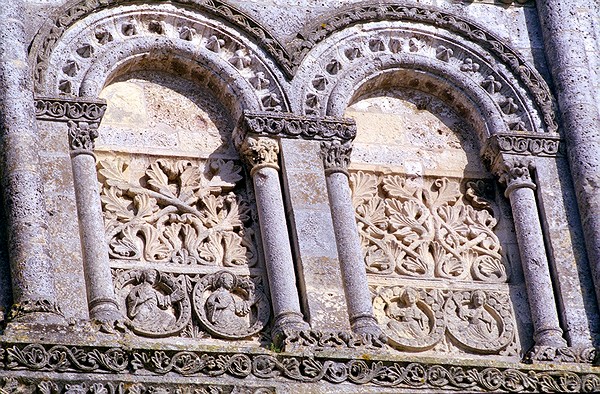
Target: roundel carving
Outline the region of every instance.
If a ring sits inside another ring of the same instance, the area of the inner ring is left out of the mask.
[[[216,273],[204,276],[195,286],[193,292],[193,300],[195,313],[204,328],[214,336],[229,339],[242,339],[260,332],[268,322],[270,314],[268,302],[259,281],[258,285],[250,278],[238,276],[228,271],[220,271]]]

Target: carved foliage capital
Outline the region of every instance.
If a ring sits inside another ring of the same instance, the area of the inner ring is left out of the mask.
[[[321,144],[321,151],[324,163],[326,173],[340,172],[347,173],[347,169],[350,162],[350,158],[352,150],[352,145],[350,141],[343,143],[337,140],[330,141],[323,141]]]
[[[279,170],[278,161],[279,145],[277,141],[272,138],[248,136],[238,144],[238,150],[241,156],[251,169],[251,174],[263,167],[271,167]]]
[[[98,135],[97,125],[86,122],[80,122],[68,121],[69,130],[68,128],[69,144],[70,148],[73,154],[86,153],[91,153],[94,148],[94,142]]]
[[[509,158],[509,159],[502,161],[495,165],[494,171],[497,175],[501,183],[505,184],[507,188],[505,193],[508,197],[512,191],[524,187],[535,189],[536,186],[531,177],[531,172],[535,167],[534,163],[530,160],[524,159]]]

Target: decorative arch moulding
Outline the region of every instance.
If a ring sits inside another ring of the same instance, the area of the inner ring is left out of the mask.
[[[268,30],[247,14],[222,1],[175,0],[168,3],[174,6],[193,10],[224,21],[257,45],[270,57],[278,71],[289,80],[293,80],[298,72],[307,62],[307,54],[329,37],[354,25],[382,21],[423,24],[455,34],[468,42],[484,49],[488,55],[508,70],[519,86],[524,92],[523,96],[539,109],[544,131],[555,134],[558,130],[555,101],[546,83],[536,69],[532,66],[505,41],[481,26],[467,19],[433,7],[416,4],[399,4],[395,2],[385,2],[375,5],[364,3],[352,6],[304,29],[292,42],[285,44],[278,41]],[[39,92],[46,76],[52,54],[66,32],[79,21],[101,10],[142,3],[130,0],[78,0],[69,3],[58,10],[57,14],[48,21],[35,37],[30,53],[36,88]],[[264,91],[259,95],[263,109],[274,111],[284,110],[285,97],[279,97],[275,91]],[[249,82],[259,92],[270,83],[272,88],[277,81],[265,81],[258,69]],[[518,103],[507,99],[498,103],[502,112],[511,115]],[[232,64],[245,68],[244,56],[234,53],[228,61]],[[440,60],[453,55],[447,49],[439,47],[435,56]],[[509,130],[522,131],[520,121],[508,122]],[[466,60],[460,69],[473,72],[475,65]],[[67,64],[63,70],[73,73],[76,69]],[[187,32],[180,32],[185,40]],[[70,78],[65,78],[64,84],[68,84]],[[161,30],[157,24],[155,31]]]
[[[327,117],[304,116],[287,113],[253,112],[245,111],[243,118],[243,132],[245,133],[272,137],[291,138],[313,140],[333,140],[350,141],[354,139],[357,131],[354,119]]]

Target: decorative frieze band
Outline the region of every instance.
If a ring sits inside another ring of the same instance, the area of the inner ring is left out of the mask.
[[[561,138],[558,136],[554,136],[535,134],[496,134],[489,138],[484,148],[485,152],[484,156],[486,156],[491,159],[495,158],[499,153],[529,156],[538,156],[553,157],[562,155],[562,149]]]
[[[245,112],[243,118],[244,132],[254,134],[275,137],[304,139],[315,140],[336,140],[348,141],[354,139],[356,135],[356,124],[354,120],[350,119],[328,118],[305,116],[300,116],[287,113],[255,112]]]
[[[53,345],[3,343],[0,353],[1,370],[22,371],[105,373],[117,373],[129,372],[144,375],[160,375],[169,374],[183,376],[225,377],[243,379],[250,377],[272,381],[276,379],[299,383],[326,381],[336,384],[347,382],[359,385],[372,385],[386,387],[480,391],[541,392],[598,392],[600,388],[600,374],[585,368],[539,370],[520,365],[513,368],[506,366],[467,365],[459,366],[440,363],[372,360],[364,356],[360,358],[266,353],[211,352],[145,349],[125,349],[114,347],[101,348]]]
[[[37,97],[35,100],[35,112],[37,120],[46,120],[66,122],[70,121],[94,123],[100,123],[107,107],[105,100],[100,100],[69,98],[57,98]]]

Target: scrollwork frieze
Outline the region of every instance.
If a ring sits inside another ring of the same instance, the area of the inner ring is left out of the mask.
[[[354,120],[350,119],[340,119],[324,117],[298,116],[298,115],[279,113],[261,113],[245,112],[243,119],[245,132],[258,135],[286,138],[296,138],[312,140],[329,140],[336,139],[344,141],[348,141],[354,139],[356,135],[356,124]]]
[[[489,138],[484,149],[484,156],[491,161],[499,154],[506,154],[528,156],[554,157],[563,155],[562,149],[563,145],[560,136],[544,136],[528,134],[496,134]]]
[[[67,122],[85,122],[89,124],[99,124],[108,106],[104,100],[78,99],[35,97],[35,114],[38,120],[45,120]]]
[[[109,382],[100,382],[93,378],[87,377],[69,378],[53,376],[51,378],[47,377],[34,379],[30,378],[18,378],[12,377],[0,378],[0,390],[4,393],[27,393],[50,394],[158,394],[181,393],[208,394],[274,394],[276,390],[272,387],[257,387],[232,384],[168,383],[144,382],[143,378],[138,378],[135,383],[119,379],[114,379]]]
[[[521,366],[509,367],[494,367],[463,364],[459,366],[441,363],[388,361],[378,359],[263,353],[212,352],[147,349],[98,348],[74,346],[2,343],[6,365],[5,370],[91,373],[126,373],[160,376],[166,375],[189,377],[228,377],[238,379],[252,378],[263,380],[297,383],[326,382],[332,384],[349,383],[360,385],[414,389],[432,389],[492,392],[496,391],[525,392],[597,392],[600,388],[600,374],[581,368],[568,368],[540,370]],[[38,382],[38,391],[43,394],[58,393],[57,389],[62,384],[60,379],[53,382]],[[86,383],[84,379],[72,375],[68,378],[82,381],[72,384],[87,394],[97,394],[104,391],[95,391],[96,386]],[[12,392],[22,384],[16,378],[1,378],[0,387],[7,392]],[[123,394],[138,394],[143,391],[132,391]],[[162,387],[170,383],[151,383]]]

